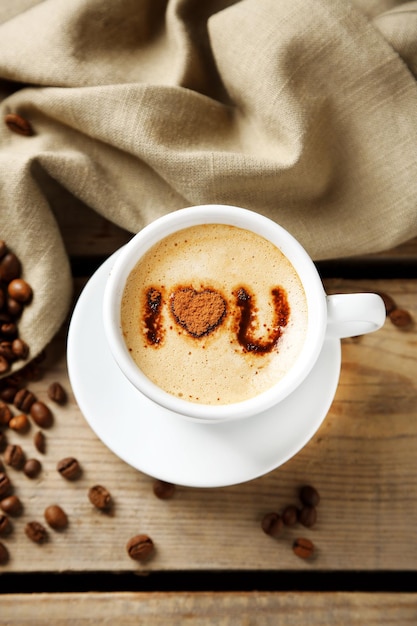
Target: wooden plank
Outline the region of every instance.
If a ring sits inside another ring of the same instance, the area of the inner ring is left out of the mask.
[[[303,593],[291,592],[278,593],[254,592],[219,593],[121,593],[29,594],[0,596],[0,623],[16,626],[51,624],[58,626],[75,623],[85,626],[101,623],[121,623],[125,626],[145,623],[149,626],[182,626],[186,624],[224,625],[231,626],[258,624],[265,626],[287,626],[307,623],[311,626],[339,625],[394,626],[415,626],[417,619],[417,599],[415,594],[369,593]]]
[[[46,432],[48,453],[41,457],[33,446],[34,427],[25,435],[8,431],[9,442],[21,444],[27,455],[41,458],[43,469],[38,479],[30,480],[19,471],[7,469],[24,507],[22,514],[12,520],[13,532],[2,540],[10,552],[10,561],[0,569],[5,572],[113,571],[250,570],[336,571],[345,570],[381,571],[386,570],[415,570],[417,561],[417,484],[415,480],[417,451],[417,393],[416,326],[401,330],[388,321],[383,329],[364,338],[343,340],[343,364],[339,388],[326,420],[313,438],[301,452],[281,467],[258,479],[232,487],[205,489],[178,487],[172,500],[160,500],[152,493],[153,479],[127,465],[106,448],[87,425],[69,389],[65,357],[65,328],[48,349],[44,378],[29,385],[39,398],[49,403],[46,392],[50,382],[60,380],[69,392],[69,403],[63,407],[53,407],[55,422]],[[307,482],[314,484],[322,495],[315,528],[287,529],[278,540],[265,535],[260,527],[263,515],[297,501],[298,487]],[[383,281],[327,281],[328,291],[381,290],[389,293],[417,319],[416,280]],[[43,521],[44,508],[56,502],[66,510],[70,523],[64,532],[50,531],[46,545],[35,545],[25,537],[24,525],[29,520]],[[125,547],[128,539],[136,533],[149,533],[157,548],[153,559],[144,564],[135,563],[127,555]],[[97,483],[107,486],[114,498],[115,507],[108,515],[92,508],[87,496],[88,488]],[[77,456],[84,470],[81,478],[74,482],[64,481],[56,470],[57,461],[66,456]],[[296,558],[291,549],[293,539],[301,534],[311,538],[317,546],[317,557],[310,562]]]

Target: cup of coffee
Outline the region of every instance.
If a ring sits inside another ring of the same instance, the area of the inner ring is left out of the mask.
[[[125,376],[141,393],[165,408],[193,420],[212,422],[249,417],[270,409],[296,390],[315,365],[327,337],[339,338],[364,334],[379,329],[385,321],[385,306],[380,296],[371,293],[326,295],[320,277],[312,260],[297,240],[277,223],[255,212],[242,208],[223,205],[205,205],[181,209],[157,219],[134,236],[119,253],[108,277],[103,302],[103,317],[105,333],[112,355]]]

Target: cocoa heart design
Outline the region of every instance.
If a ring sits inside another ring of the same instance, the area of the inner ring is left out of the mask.
[[[201,291],[197,291],[191,287],[182,287],[171,293],[171,311],[176,321],[191,335],[195,337],[200,337],[208,334],[214,330],[222,323],[225,316],[227,308],[225,300],[220,293],[213,289],[205,289]]]

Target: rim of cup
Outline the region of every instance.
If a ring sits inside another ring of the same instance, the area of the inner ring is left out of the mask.
[[[192,420],[211,422],[245,418],[258,414],[276,405],[296,389],[312,369],[320,353],[326,332],[327,316],[326,296],[321,279],[313,262],[304,248],[287,230],[267,217],[248,209],[229,205],[207,204],[177,210],[158,218],[143,228],[120,250],[110,271],[105,288],[103,303],[103,319],[105,334],[113,357],[124,375],[140,392],[161,406]],[[121,328],[121,302],[125,284],[130,273],[140,259],[154,244],[171,234],[189,227],[203,224],[226,224],[249,230],[272,242],[289,260],[298,274],[306,295],[308,313],[306,337],[299,356],[286,375],[269,389],[249,399],[234,403],[218,405],[201,404],[182,399],[161,389],[144,374],[132,359],[126,346]]]

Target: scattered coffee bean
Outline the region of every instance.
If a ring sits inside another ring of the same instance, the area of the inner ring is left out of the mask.
[[[412,324],[412,317],[410,313],[404,309],[400,309],[396,308],[389,314],[389,319],[395,326],[399,327],[404,328]]]
[[[15,356],[16,357],[20,359],[25,359],[28,357],[29,351],[29,347],[27,343],[22,340],[18,338],[17,338],[12,341],[11,347],[12,351]]]
[[[284,525],[283,519],[277,512],[272,512],[265,515],[262,520],[261,525],[264,532],[269,535],[274,537],[278,537],[282,533]]]
[[[300,512],[299,518],[299,522],[306,527],[310,528],[314,526],[317,520],[317,511],[315,507],[309,506],[304,506]]]
[[[36,400],[36,396],[32,392],[26,388],[22,388],[17,391],[14,398],[14,406],[20,410],[26,413],[30,411],[31,407]]]
[[[4,121],[9,130],[17,134],[28,137],[34,134],[32,126],[29,121],[24,118],[20,115],[16,113],[10,113],[5,115]]]
[[[288,505],[284,510],[282,514],[282,516],[283,522],[285,526],[294,526],[298,522],[299,510],[295,505]]]
[[[68,519],[66,514],[64,510],[60,506],[56,505],[49,505],[45,510],[44,515],[46,521],[50,527],[56,530],[62,530],[67,527],[68,523]]]
[[[34,439],[34,443],[36,450],[42,454],[45,454],[46,450],[46,438],[43,432],[39,431],[35,434]]]
[[[11,495],[1,500],[0,501],[0,508],[6,513],[10,515],[15,516],[19,515],[22,511],[23,506],[21,500],[15,495]]]
[[[12,528],[12,526],[9,519],[7,515],[3,514],[0,514],[0,536],[5,536],[11,532]]]
[[[58,472],[65,478],[69,480],[74,480],[78,478],[81,473],[81,468],[78,461],[73,457],[66,457],[58,462],[57,467]]]
[[[49,408],[46,404],[40,401],[36,401],[32,403],[30,410],[30,415],[37,425],[43,428],[48,428],[52,425],[53,421],[53,417],[52,413]]]
[[[48,535],[46,528],[43,525],[36,521],[32,521],[27,523],[25,527],[25,532],[28,538],[35,543],[42,544],[46,542]]]
[[[133,537],[127,542],[126,549],[128,554],[132,559],[140,561],[145,560],[150,557],[154,550],[154,544],[151,538],[147,535],[143,534],[140,534]]]
[[[10,421],[13,416],[12,412],[10,408],[4,401],[0,401],[0,425],[4,426],[8,426],[8,425]]]
[[[17,256],[12,252],[7,252],[2,258],[0,262],[0,280],[7,284],[16,278],[19,278],[21,273],[21,264]]]
[[[39,474],[41,470],[41,464],[38,459],[32,458],[26,461],[23,467],[23,471],[25,475],[29,478],[36,478]]]
[[[297,538],[293,544],[293,552],[299,557],[305,559],[310,558],[313,556],[315,549],[314,544],[309,539],[303,538]]]
[[[3,472],[0,472],[0,497],[2,497],[8,494],[12,487],[11,482],[7,474]]]
[[[1,542],[0,543],[0,565],[4,565],[8,562],[9,558],[9,553],[5,545]]]
[[[53,382],[48,388],[48,396],[51,400],[60,405],[64,405],[67,399],[67,395],[65,390],[59,382]]]
[[[156,497],[160,499],[169,499],[173,497],[176,488],[174,484],[162,480],[156,479],[153,484],[153,491]]]
[[[104,487],[100,485],[95,485],[89,489],[88,493],[88,497],[91,503],[97,508],[101,510],[105,510],[110,508],[112,502],[111,495],[108,490]]]
[[[299,496],[301,501],[304,505],[309,506],[317,507],[320,501],[320,496],[317,490],[313,486],[309,485],[304,485],[299,492]]]
[[[26,414],[19,414],[12,417],[9,422],[9,428],[17,432],[24,433],[28,431],[30,426],[29,420]]]
[[[6,464],[16,469],[21,469],[25,461],[25,455],[23,450],[21,446],[16,444],[9,444],[6,448],[4,455],[4,459]]]
[[[14,398],[17,391],[16,387],[12,386],[6,386],[1,389],[0,390],[0,399],[8,403],[12,403],[14,402]]]
[[[20,303],[26,303],[30,301],[32,297],[32,289],[30,285],[24,280],[20,278],[16,278],[11,281],[8,285],[8,295],[15,300]]]

